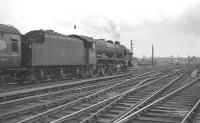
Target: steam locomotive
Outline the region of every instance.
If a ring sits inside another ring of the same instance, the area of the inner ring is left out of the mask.
[[[121,45],[118,41],[114,42],[110,40],[106,41],[103,39],[94,39],[91,37],[80,35],[66,35],[55,32],[52,30],[34,30],[22,35],[19,30],[12,26],[0,24],[0,74],[7,74],[14,77],[20,78],[24,78],[32,80],[37,80],[56,79],[65,78],[68,76],[76,76],[89,75],[95,77],[100,75],[104,76],[109,75],[113,75],[120,72],[126,72],[131,65],[132,54],[125,46]]]

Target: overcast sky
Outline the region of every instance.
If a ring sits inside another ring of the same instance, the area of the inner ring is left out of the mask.
[[[132,39],[134,43],[134,55],[138,57],[147,56],[151,56],[151,45],[153,44],[155,48],[155,55],[161,57],[174,55],[175,58],[178,55],[185,57],[186,56],[200,56],[200,0],[0,0],[0,23],[6,24],[10,24],[18,28],[22,34],[35,29],[51,29],[66,34],[74,33],[87,35],[96,38],[102,38],[114,40],[118,40],[123,44],[130,48],[130,40]],[[74,25],[78,26],[76,30],[73,29]]]

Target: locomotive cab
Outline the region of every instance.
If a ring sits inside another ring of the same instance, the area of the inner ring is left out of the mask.
[[[84,44],[84,46],[86,50],[85,54],[86,54],[85,58],[87,66],[88,65],[95,64],[97,63],[96,54],[96,40],[91,37],[80,35],[69,35],[69,37],[70,37],[82,40]]]

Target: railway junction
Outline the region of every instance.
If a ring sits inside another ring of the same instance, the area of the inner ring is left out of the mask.
[[[127,73],[111,76],[92,78],[88,78],[81,80],[78,79],[73,81],[67,80],[58,81],[52,85],[52,82],[42,83],[34,84],[36,83],[30,83],[20,87],[18,84],[11,85],[7,87],[3,86],[2,87],[0,95],[0,119],[1,123],[130,123],[134,122],[139,123],[189,123],[191,122],[198,123],[200,99],[199,90],[199,81],[197,65],[189,64],[191,65],[177,65],[157,66],[140,69],[132,69]]]

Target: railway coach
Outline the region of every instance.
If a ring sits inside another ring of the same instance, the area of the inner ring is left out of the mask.
[[[21,66],[21,35],[18,29],[14,28],[16,27],[0,24],[0,73],[7,71],[11,71],[13,72],[11,73],[16,73],[12,71],[17,71],[18,71]]]

